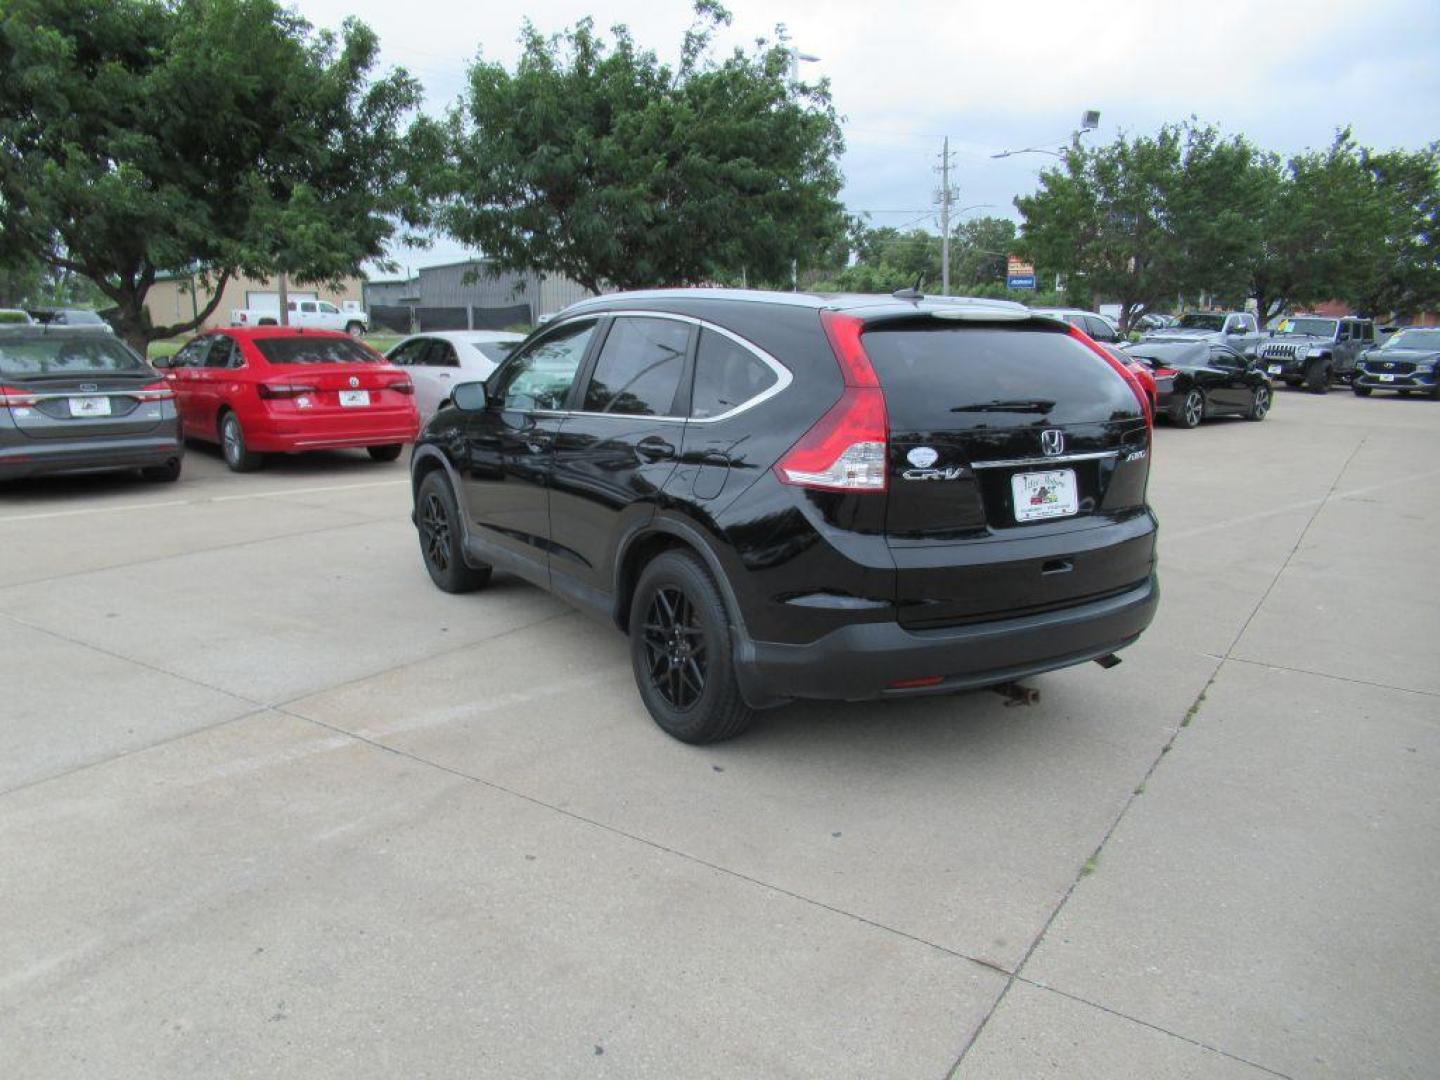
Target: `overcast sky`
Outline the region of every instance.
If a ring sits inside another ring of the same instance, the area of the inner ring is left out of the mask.
[[[1038,153],[995,161],[997,150],[1062,144],[1085,108],[1101,111],[1101,128],[1086,138],[1108,141],[1121,131],[1152,133],[1161,123],[1194,115],[1283,153],[1327,145],[1338,126],[1351,125],[1359,141],[1377,147],[1418,147],[1440,138],[1440,5],[1434,0],[1205,0],[1106,0],[993,3],[828,0],[825,4],[769,0],[730,0],[734,22],[721,41],[727,47],[774,35],[777,21],[788,25],[795,46],[821,59],[803,66],[805,78],[829,77],[846,138],[844,201],[852,212],[869,211],[875,224],[934,226],[935,173],[943,137],[950,136],[960,207],[991,204],[966,213],[1015,215],[1012,198],[1034,189],[1036,173],[1052,160]],[[429,111],[441,112],[459,97],[467,64],[477,53],[513,66],[522,16],[549,33],[591,14],[600,28],[626,22],[640,43],[671,60],[692,17],[689,3],[678,0],[533,0],[523,7],[461,0],[296,0],[298,9],[316,26],[336,27],[352,13],[379,32],[386,63],[407,67],[425,86]],[[467,251],[442,239],[427,251],[394,253],[412,268],[462,258]]]

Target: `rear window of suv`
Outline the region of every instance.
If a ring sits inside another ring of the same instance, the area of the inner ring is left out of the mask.
[[[1044,413],[1052,420],[1083,413],[1087,418],[1113,418],[1135,414],[1139,405],[1129,387],[1102,358],[1067,333],[1018,327],[936,325],[928,323],[866,329],[863,345],[888,395],[894,391],[928,398],[927,412],[950,414],[959,427],[983,426],[985,413],[1024,412]]]
[[[254,345],[269,363],[277,365],[367,363],[384,362],[384,358],[363,344],[347,337],[316,337],[296,336],[260,338],[252,340]]]
[[[149,370],[140,358],[117,339],[88,333],[83,336],[55,336],[0,341],[0,375],[15,377],[82,375],[117,373],[141,373]]]

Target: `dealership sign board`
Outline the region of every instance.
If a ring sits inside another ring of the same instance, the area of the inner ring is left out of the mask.
[[[1033,265],[1023,262],[1018,257],[1012,256],[1007,259],[1007,288],[1036,290],[1036,277]]]

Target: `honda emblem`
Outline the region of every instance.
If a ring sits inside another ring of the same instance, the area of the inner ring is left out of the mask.
[[[1064,452],[1065,441],[1064,432],[1058,429],[1046,429],[1041,432],[1041,448],[1044,456],[1058,456]]]

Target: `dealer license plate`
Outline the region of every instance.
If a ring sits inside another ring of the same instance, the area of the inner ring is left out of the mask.
[[[1378,374],[1378,380],[1382,382],[1393,382],[1395,377],[1393,374]]]
[[[339,404],[344,407],[364,407],[370,405],[370,396],[368,390],[341,390],[339,394]]]
[[[70,413],[72,418],[81,417],[99,417],[112,415],[112,409],[109,397],[101,396],[97,397],[73,397],[69,399]]]
[[[1278,375],[1282,373],[1282,365],[1276,364],[1272,364],[1268,366],[1267,370],[1270,375]]]
[[[1016,520],[1023,522],[1070,516],[1078,512],[1078,498],[1075,471],[1067,469],[1043,472],[1022,473],[1012,476],[1012,491]]]

